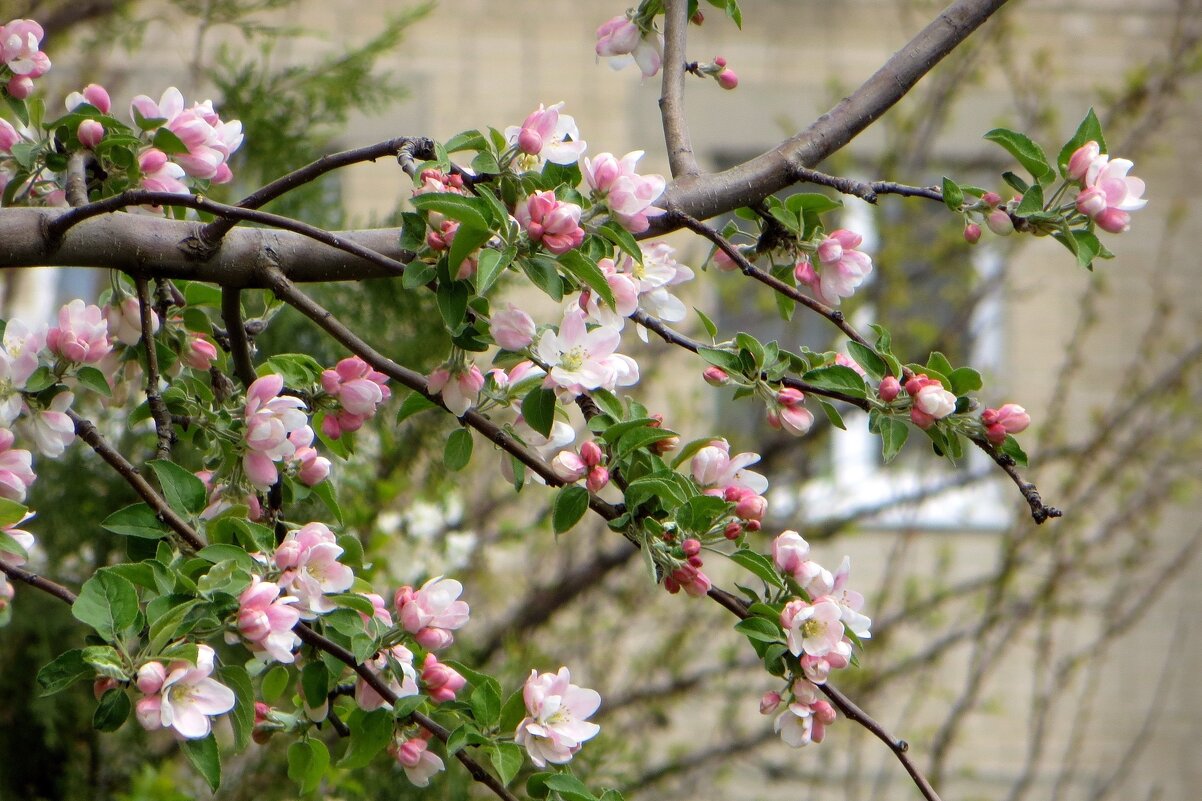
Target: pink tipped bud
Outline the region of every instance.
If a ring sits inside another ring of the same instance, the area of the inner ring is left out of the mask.
[[[716,56],[713,61],[716,66],[721,68],[726,66],[728,62],[724,57],[720,56]]]
[[[94,149],[100,142],[104,135],[104,129],[101,123],[90,119],[81,122],[77,129],[77,137],[82,145],[89,149]]]
[[[694,538],[690,538],[683,541],[681,545],[683,554],[687,557],[698,555],[701,551],[702,547],[700,541]]]
[[[166,670],[162,663],[153,661],[143,665],[138,671],[136,679],[136,685],[139,691],[147,695],[152,695],[159,692],[166,678]]]
[[[25,100],[32,94],[34,86],[31,77],[24,75],[15,75],[8,82],[6,88],[7,93],[16,100]]]
[[[980,239],[982,235],[982,229],[977,223],[970,223],[965,226],[963,234],[965,241],[971,244],[976,244]]]
[[[695,568],[699,568],[703,567],[704,563],[703,558],[699,555],[695,555],[693,556],[689,556],[686,561],[691,566]]]
[[[519,149],[524,153],[530,155],[536,155],[541,152],[543,145],[543,138],[538,132],[529,128],[523,128],[518,135],[517,142]]]
[[[82,92],[82,96],[84,100],[96,108],[103,114],[108,114],[111,109],[111,100],[107,91],[103,86],[96,84],[89,84]]]
[[[991,208],[995,208],[1001,203],[1002,199],[998,193],[992,192],[987,192],[982,195],[981,200]]]
[[[1014,224],[1009,214],[1003,209],[995,209],[986,216],[986,224],[992,232],[1000,236],[1006,236],[1014,232]]]
[[[786,408],[791,408],[801,404],[804,400],[804,395],[801,391],[790,387],[779,390],[776,397],[777,403]]]
[[[742,533],[743,527],[740,523],[732,521],[726,525],[723,533],[725,538],[732,541],[738,539]]]
[[[664,578],[663,583],[665,590],[672,594],[677,594],[680,590],[680,585],[673,577],[669,576]]]
[[[758,520],[748,520],[745,525],[746,529],[751,532],[757,532],[761,530],[761,522]]]
[[[760,521],[766,512],[767,504],[766,499],[762,496],[752,494],[744,498],[737,503],[734,512],[739,517],[749,521]]]
[[[1084,179],[1092,163],[1100,154],[1100,147],[1097,142],[1090,140],[1074,151],[1068,163],[1067,170],[1067,176],[1070,180],[1080,182]]]
[[[718,367],[714,366],[709,366],[703,372],[703,379],[712,386],[719,387],[724,386],[730,383],[730,377],[725,371]]]
[[[722,89],[728,90],[732,90],[738,87],[739,81],[737,74],[732,69],[724,69],[717,75],[717,80]]]
[[[610,477],[608,469],[598,466],[590,470],[586,479],[586,486],[589,491],[595,493],[599,491],[607,485]]]
[[[896,377],[892,376],[886,376],[880,383],[878,393],[881,400],[887,403],[893,401],[900,394],[901,388],[900,383]]]
[[[781,697],[780,692],[772,691],[764,694],[761,699],[759,708],[762,715],[769,715],[774,713],[781,703]]]
[[[595,441],[590,440],[583,443],[580,448],[580,455],[585,465],[591,468],[596,467],[602,460],[603,454],[600,448]]]

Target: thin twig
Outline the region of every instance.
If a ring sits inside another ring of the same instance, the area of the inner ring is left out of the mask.
[[[697,175],[699,171],[692,145],[684,110],[684,90],[687,58],[686,53],[688,18],[688,3],[683,0],[668,0],[665,5],[663,70],[661,94],[659,102],[667,152],[671,173],[674,178]]]
[[[73,422],[76,434],[124,478],[137,493],[156,513],[161,520],[178,534],[180,538],[193,550],[199,550],[205,547],[205,542],[186,520],[180,517],[138,471],[136,467],[128,461],[107,442],[93,423],[81,417],[73,411],[68,410],[67,414]]]
[[[249,387],[257,378],[253,364],[250,345],[241,312],[241,290],[224,286],[221,293],[222,303],[221,311],[234,367],[234,373],[245,387]]]
[[[90,157],[90,152],[83,150],[73,152],[68,159],[66,175],[65,193],[68,204],[73,207],[85,206],[88,202],[88,197],[86,181],[86,172],[87,162]]]
[[[838,176],[829,175],[807,167],[795,166],[790,169],[796,180],[834,188],[841,193],[857,197],[869,203],[876,204],[881,194],[893,194],[905,197],[920,197],[942,202],[943,196],[940,187],[918,187],[885,181],[866,182]]]
[[[68,604],[73,604],[77,598],[76,594],[67,588],[53,581],[0,560],[0,571],[13,579],[18,580],[28,585],[36,588],[62,600]]]
[[[139,305],[141,338],[146,354],[146,390],[147,402],[155,426],[157,438],[156,457],[160,459],[170,459],[175,437],[171,415],[164,402],[159,390],[160,372],[158,362],[156,344],[151,324],[153,312],[151,306],[147,278],[137,276],[135,283]]]

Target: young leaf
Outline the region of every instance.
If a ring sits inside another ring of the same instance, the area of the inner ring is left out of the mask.
[[[867,394],[863,378],[851,368],[841,365],[831,365],[806,372],[802,377],[803,381],[820,389],[828,390],[858,398],[865,398]]]
[[[463,427],[452,432],[447,441],[444,450],[444,463],[449,470],[457,472],[467,466],[470,461],[473,449],[473,442],[471,432]]]
[[[1067,178],[1067,167],[1073,153],[1088,141],[1098,142],[1100,153],[1108,153],[1107,145],[1103,134],[1101,125],[1093,109],[1090,108],[1073,136],[1062,148],[1057,159],[1057,164],[1062,176]]]
[[[413,205],[420,210],[438,212],[451,219],[473,228],[486,230],[490,228],[488,220],[490,210],[486,202],[476,198],[450,193],[429,193],[416,196],[412,198]]]
[[[491,249],[485,249],[481,251],[475,278],[478,294],[483,295],[487,294],[506,267],[512,262],[517,253],[516,248],[509,247],[502,251]]]
[[[530,427],[545,437],[549,437],[554,422],[556,406],[556,399],[555,394],[552,390],[536,387],[528,393],[522,401],[521,408],[522,416]]]
[[[907,424],[893,417],[883,416],[877,419],[877,431],[882,439],[882,458],[886,464],[892,461],[897,455],[909,437],[909,428]]]
[[[82,649],[72,649],[61,654],[39,670],[36,680],[41,689],[41,695],[46,696],[54,694],[72,685],[75,681],[85,678],[91,678],[95,672],[93,668],[84,661]]]
[[[182,515],[197,514],[206,507],[206,491],[204,483],[191,472],[173,462],[166,460],[153,460],[148,463],[162,487],[164,496],[171,508]]]
[[[1045,185],[1050,183],[1055,179],[1055,175],[1042,148],[1022,133],[1002,128],[998,128],[986,133],[984,138],[1000,145],[1004,148],[1029,171],[1038,183]]]
[[[366,713],[356,712],[351,714],[347,722],[350,733],[350,744],[347,751],[338,763],[339,767],[350,769],[365,766],[381,751],[385,748],[392,739],[395,720],[388,710],[378,709]]]
[[[181,748],[191,763],[206,781],[211,791],[216,792],[220,786],[221,778],[221,763],[219,751],[214,737],[211,733],[203,739],[188,739],[182,741]]]
[[[589,492],[582,486],[570,485],[562,488],[557,494],[553,503],[552,514],[553,531],[557,534],[570,530],[583,516],[587,510],[589,501]]]
[[[132,583],[113,572],[101,569],[85,582],[72,606],[72,613],[75,618],[92,627],[106,642],[115,642],[137,621],[139,613],[137,593]]]
[[[946,177],[942,177],[942,193],[944,202],[949,209],[954,212],[959,212],[964,202],[964,194],[960,187],[953,181]]]

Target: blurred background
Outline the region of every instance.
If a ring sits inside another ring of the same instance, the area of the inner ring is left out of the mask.
[[[639,396],[686,440],[723,432],[737,451],[758,451],[773,485],[761,549],[783,528],[798,529],[828,567],[848,553],[874,627],[860,669],[840,677],[840,688],[902,738],[945,799],[1172,799],[1193,797],[1201,784],[1202,694],[1193,677],[1202,664],[1199,474],[1202,470],[1202,292],[1198,291],[1202,166],[1202,0],[1013,0],[893,109],[820,169],[840,175],[929,186],[945,175],[1003,193],[1007,154],[980,136],[998,125],[1024,131],[1054,154],[1092,105],[1103,122],[1112,156],[1132,159],[1150,198],[1126,234],[1104,239],[1117,257],[1088,274],[1054,241],[986,236],[974,249],[942,204],[884,196],[876,207],[848,197],[837,224],[863,233],[877,270],[846,310],[855,322],[889,325],[899,356],[921,362],[932,349],[986,373],[985,403],[1019,402],[1031,413],[1029,476],[1065,517],[1036,527],[1014,487],[988,461],[969,458],[953,470],[916,440],[886,469],[862,418],[847,414],[848,433],[816,429],[799,441],[768,429],[759,409],[703,384],[698,364],[653,347],[633,350],[645,373]],[[467,475],[447,475],[437,454],[453,423],[426,414],[359,439],[360,463],[334,467],[348,529],[362,540],[380,591],[445,573],[464,581],[473,614],[453,656],[494,670],[511,690],[529,673],[570,665],[574,679],[602,692],[601,733],[577,758],[594,786],[615,786],[636,797],[910,799],[919,795],[888,751],[857,726],[841,720],[821,744],[797,752],[781,744],[756,704],[772,684],[722,609],[653,587],[632,550],[595,520],[555,540],[546,521],[551,494],[531,486],[517,497],[498,475],[500,455],[479,447]],[[592,154],[645,149],[642,172],[668,172],[657,110],[659,83],[593,59],[594,29],[625,7],[595,2],[447,0],[437,5],[299,0],[0,0],[0,18],[39,19],[54,68],[40,83],[50,104],[93,80],[108,87],[119,117],[132,96],[178,86],[189,102],[211,97],[224,119],[242,119],[247,138],[233,165],[237,181],[213,194],[230,200],[319,155],[404,134],[445,139],[464,129],[516,125],[540,103],[565,102]],[[742,81],[733,93],[693,79],[685,97],[694,146],[704,169],[722,169],[776,145],[853,90],[942,8],[926,0],[746,0],[741,32],[715,8],[690,33],[689,58],[725,57]],[[0,799],[182,800],[207,795],[170,740],[127,725],[115,736],[92,733],[90,688],[37,699],[33,673],[82,637],[62,604],[21,587],[0,645]],[[122,547],[94,523],[127,501],[128,491],[78,447],[57,463],[42,461],[31,498],[41,571],[74,585]],[[321,288],[319,298],[402,364],[428,372],[448,353],[431,298],[385,281]],[[393,224],[412,186],[393,161],[347,169],[281,200],[270,209],[335,229]],[[838,347],[832,328],[802,312],[784,322],[768,289],[711,269],[686,289],[686,300],[712,315],[727,335],[743,329],[792,349]],[[3,316],[47,317],[64,301],[107,285],[108,276],[81,270],[24,270],[3,275]],[[220,800],[294,798],[281,743],[270,743],[228,760]],[[401,799],[419,794],[383,758],[369,769],[329,775],[325,799]],[[303,321],[281,313],[257,344],[261,355],[303,349],[329,364],[344,354]],[[700,271],[709,252],[704,242],[673,234],[680,260]],[[482,795],[454,769],[434,791],[446,799]],[[136,455],[147,439],[127,431],[124,446]]]

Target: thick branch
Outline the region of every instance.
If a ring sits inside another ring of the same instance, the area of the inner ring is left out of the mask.
[[[914,85],[941,60],[1005,4],[1007,0],[957,0],[883,65],[878,71],[854,92],[800,133],[760,156],[720,173],[702,176],[686,176],[671,183],[656,205],[700,219],[705,219],[741,207],[753,205],[798,180],[796,169],[813,167],[840,149],[907,94]],[[665,215],[652,220],[652,228],[643,236],[654,236],[680,226],[681,219]]]
[[[688,3],[684,0],[668,0],[665,10],[664,29],[665,37],[661,96],[659,102],[667,152],[672,177],[697,175],[699,171],[693,150],[684,110],[684,86],[686,78],[686,47],[688,22]]]
[[[76,594],[67,588],[53,581],[0,560],[0,571],[11,578],[22,582],[45,592],[64,601],[69,604],[73,604],[76,599]]]

